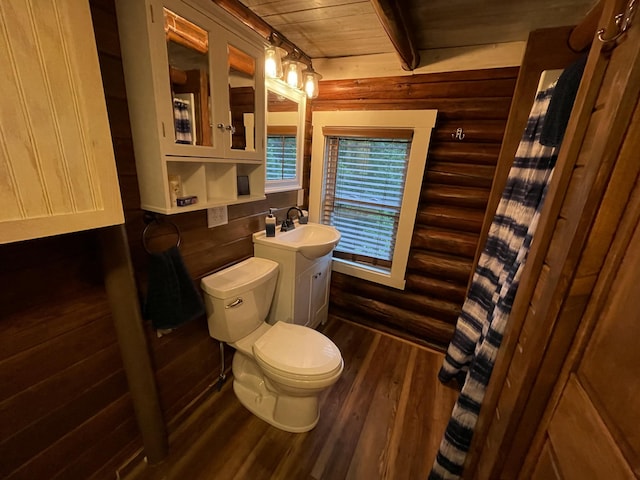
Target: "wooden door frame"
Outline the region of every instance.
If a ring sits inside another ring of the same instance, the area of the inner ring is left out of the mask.
[[[570,377],[578,367],[588,343],[599,319],[604,310],[609,299],[609,294],[617,280],[619,271],[627,252],[632,248],[639,249],[638,245],[630,243],[635,234],[636,236],[640,221],[640,166],[637,161],[637,153],[640,149],[640,102],[636,107],[624,142],[622,146],[596,221],[589,240],[592,245],[604,236],[605,225],[609,225],[608,233],[613,239],[608,246],[604,262],[572,343],[535,434],[520,472],[520,477],[529,478],[535,466],[545,441],[547,429],[567,383]],[[618,223],[611,222],[609,212],[619,210],[621,217]]]
[[[593,44],[584,75],[541,217],[539,226],[513,307],[509,324],[492,375],[465,468],[469,478],[516,478],[553,388],[609,247],[612,235],[602,231],[608,228],[615,229],[618,220],[600,207],[625,131],[637,99],[637,88],[629,83],[640,83],[634,75],[618,85],[605,85],[605,89],[612,90],[612,100],[598,113],[600,129],[585,136],[589,127],[595,128],[592,115],[610,57],[604,52],[600,42],[596,40]],[[605,5],[600,24],[611,28],[609,21],[621,8],[622,1],[612,0]],[[518,376],[508,376],[511,367],[521,369]],[[535,320],[535,331],[522,328]],[[602,237],[603,241],[595,242],[589,231]],[[614,209],[619,216],[623,210]],[[627,185],[627,196],[631,187]]]

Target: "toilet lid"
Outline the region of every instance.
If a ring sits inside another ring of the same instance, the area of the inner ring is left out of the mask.
[[[294,374],[311,375],[322,375],[340,368],[342,364],[341,353],[335,344],[325,336],[313,329],[283,322],[278,322],[254,343],[253,348],[254,355],[267,364],[280,370]]]

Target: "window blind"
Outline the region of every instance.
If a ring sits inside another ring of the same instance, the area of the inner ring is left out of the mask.
[[[401,207],[411,140],[411,131],[342,131],[332,128],[325,131],[326,158],[325,185],[322,207],[322,222],[336,227],[341,233],[341,240],[335,251],[336,256],[387,268],[391,263]]]
[[[295,133],[291,134],[283,133],[268,133],[267,138],[266,165],[266,180],[275,180],[296,179],[296,159],[297,153]]]

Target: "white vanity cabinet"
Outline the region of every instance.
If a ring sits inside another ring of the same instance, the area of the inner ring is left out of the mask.
[[[296,273],[295,289],[292,293],[293,301],[293,323],[315,328],[320,324],[326,322],[328,311],[328,305],[332,256],[330,254],[312,261],[306,270]]]
[[[264,199],[265,169],[265,111],[264,40],[209,0],[116,0],[119,31],[142,209],[168,214]]]
[[[264,258],[278,262],[279,266],[278,281],[273,302],[267,319],[270,324],[280,321],[316,328],[320,324],[327,321],[332,258],[332,253],[312,260],[295,251],[254,243],[254,256]]]

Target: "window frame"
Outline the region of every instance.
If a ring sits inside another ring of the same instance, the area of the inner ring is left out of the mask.
[[[312,153],[310,179],[309,208],[310,220],[318,223],[321,218],[322,200],[324,185],[325,159],[325,136],[323,132],[332,127],[342,128],[409,129],[413,130],[409,160],[407,167],[402,203],[391,267],[389,271],[339,258],[333,258],[332,269],[338,272],[399,289],[404,289],[406,268],[420,195],[432,130],[435,125],[437,110],[370,110],[365,111],[314,111],[312,119],[313,130]]]
[[[296,130],[296,175],[294,179],[274,180],[266,180],[267,158],[267,133],[265,130],[265,144],[264,148],[265,154],[265,193],[272,193],[302,189],[302,178],[303,166],[306,106],[306,96],[303,92],[292,89],[282,82],[278,80],[270,79],[266,79],[266,91],[270,90],[298,104],[298,109],[297,113],[291,112],[275,112],[269,113],[267,103],[268,93],[265,97],[265,109],[266,115],[265,128],[268,132],[268,127],[295,126]]]

